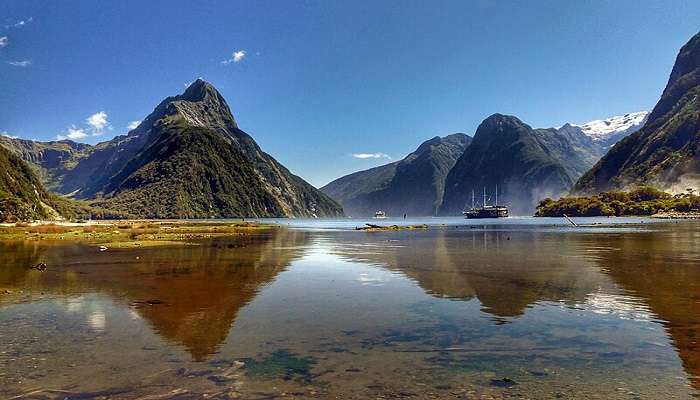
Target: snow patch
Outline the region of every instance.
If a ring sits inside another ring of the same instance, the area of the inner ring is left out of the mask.
[[[625,136],[635,132],[641,128],[647,120],[649,111],[642,111],[625,114],[621,116],[616,116],[601,120],[595,120],[581,125],[575,124],[570,125],[581,128],[582,132],[596,141],[604,141],[614,136],[618,135]]]

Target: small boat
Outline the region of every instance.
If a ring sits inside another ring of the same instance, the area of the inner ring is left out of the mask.
[[[464,211],[463,214],[467,219],[474,219],[497,218],[503,218],[508,217],[509,213],[508,208],[505,206],[498,205],[497,195],[498,191],[496,186],[496,200],[494,205],[486,205],[486,192],[484,187],[484,191],[482,207],[478,207],[478,208],[474,206],[474,193],[472,190],[472,208],[468,211]]]
[[[374,217],[376,219],[382,219],[386,218],[386,213],[380,210],[381,211],[376,211]]]

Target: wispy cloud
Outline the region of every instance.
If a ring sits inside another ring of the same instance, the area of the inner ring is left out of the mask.
[[[21,28],[25,26],[33,21],[33,17],[28,17],[28,18],[21,20],[13,24],[7,25],[5,25],[5,28],[9,29],[10,28]]]
[[[9,40],[7,36],[3,36],[1,37],[0,38],[0,48],[7,46],[9,44]]]
[[[128,126],[127,127],[129,131],[137,128],[141,122],[140,120],[137,120],[130,122]]]
[[[29,66],[32,64],[31,60],[20,60],[16,61],[8,61],[7,63],[12,66],[24,68]]]
[[[378,159],[383,158],[390,159],[392,158],[388,155],[380,152],[375,152],[377,153],[352,153],[351,156],[355,158],[362,159]]]
[[[69,139],[72,140],[78,140],[86,138],[88,135],[85,131],[84,129],[80,129],[74,126],[70,126],[72,127],[69,127],[66,134],[64,135],[57,135],[56,139],[60,141],[61,140]]]
[[[241,49],[241,50],[234,51],[229,59],[223,60],[221,63],[225,65],[232,63],[238,63],[242,61],[246,56],[247,54],[246,50]]]

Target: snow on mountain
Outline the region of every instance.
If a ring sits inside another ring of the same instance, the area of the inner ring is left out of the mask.
[[[581,125],[571,124],[572,126],[581,128],[582,132],[593,139],[594,141],[607,142],[614,140],[613,143],[622,138],[637,131],[643,126],[647,119],[649,112],[645,111],[625,114],[621,116],[616,116],[601,120],[595,120]]]

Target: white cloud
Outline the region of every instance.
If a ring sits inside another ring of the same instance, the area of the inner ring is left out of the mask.
[[[9,25],[5,25],[5,28],[9,29],[10,28],[20,28],[25,26],[33,21],[33,17],[29,17],[29,18],[22,20],[21,20],[14,24]]]
[[[241,61],[245,58],[247,54],[246,50],[240,50],[234,51],[229,59],[222,61],[221,63],[225,65],[232,63],[237,63]]]
[[[131,130],[136,129],[141,122],[140,120],[138,120],[130,122],[128,126],[127,125],[128,130]]]
[[[88,136],[84,129],[79,129],[74,126],[73,126],[69,128],[66,134],[67,135],[57,135],[56,139],[60,141],[61,140],[69,139],[74,140],[78,140],[86,138]]]
[[[8,64],[18,67],[27,67],[31,65],[31,60],[20,60],[18,61],[9,61]]]
[[[91,126],[93,132],[93,136],[98,136],[102,134],[105,127],[108,127],[109,124],[107,119],[108,117],[107,112],[101,111],[90,116],[86,119],[86,123]]]
[[[19,136],[8,134],[10,133],[6,131],[2,131],[1,130],[0,135],[3,136],[13,139],[17,139],[18,137]]]
[[[238,51],[237,51],[232,54],[232,58],[234,62],[240,62],[246,55],[246,51],[244,50],[240,50]]]
[[[4,37],[0,37],[0,47],[4,47],[8,45],[9,44],[9,40],[7,36],[2,36]]]
[[[379,152],[375,153],[355,153],[351,154],[352,157],[360,159],[377,159],[382,158],[391,159],[391,157],[384,153]]]
[[[76,140],[85,138],[87,135],[83,129],[78,129],[73,127],[68,129],[68,133],[67,136],[69,139]]]

